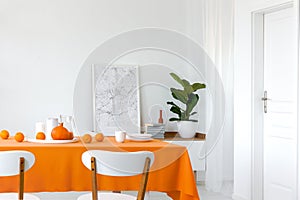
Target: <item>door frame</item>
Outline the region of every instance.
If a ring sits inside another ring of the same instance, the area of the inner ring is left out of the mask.
[[[260,100],[263,96],[264,88],[263,82],[264,78],[264,72],[263,68],[264,62],[264,15],[270,13],[295,6],[296,7],[298,26],[298,56],[299,54],[299,31],[299,0],[296,2],[291,1],[281,4],[275,6],[269,7],[252,12],[252,35],[251,41],[252,43],[251,50],[252,54],[251,61],[252,59],[251,68],[251,200],[263,200],[264,184],[263,172],[264,168],[263,151],[263,143],[264,139],[263,130],[263,119],[264,115],[263,112],[262,101]],[[300,177],[299,179],[300,162],[299,143],[300,145],[299,128],[300,121],[299,116],[299,101],[300,97],[299,90],[300,86],[299,79],[299,55],[297,64],[298,66],[298,98],[297,103],[298,107],[297,116],[298,120],[297,155],[297,164],[298,162],[297,171],[297,190],[298,199],[300,196]]]

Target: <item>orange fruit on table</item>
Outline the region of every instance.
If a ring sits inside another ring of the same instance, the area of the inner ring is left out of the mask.
[[[92,136],[89,134],[84,134],[81,138],[81,140],[85,143],[91,143],[92,139]]]
[[[36,139],[43,140],[47,139],[46,138],[46,136],[44,132],[38,132],[36,135]]]
[[[9,135],[9,132],[6,130],[1,130],[0,135],[1,138],[4,139],[8,139]]]
[[[14,137],[17,142],[22,142],[24,139],[24,134],[21,132],[17,132]]]
[[[95,136],[95,140],[99,142],[102,142],[104,140],[104,136],[103,133],[97,133]]]

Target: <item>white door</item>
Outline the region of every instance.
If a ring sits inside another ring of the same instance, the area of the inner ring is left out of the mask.
[[[285,8],[278,11],[271,12],[264,15],[264,89],[267,93],[267,96],[270,100],[265,101],[266,104],[264,118],[264,141],[263,145],[264,157],[264,165],[263,176],[264,182],[263,186],[264,196],[264,200],[297,200],[297,82],[298,78],[297,59],[297,26],[295,14],[292,8]]]

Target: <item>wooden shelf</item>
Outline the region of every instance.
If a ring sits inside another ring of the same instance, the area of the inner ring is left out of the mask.
[[[195,141],[193,140],[201,141],[205,141],[206,134],[202,133],[196,133],[195,137],[193,138],[181,138],[177,132],[165,132],[164,136],[165,138],[160,140],[165,140],[182,141]]]

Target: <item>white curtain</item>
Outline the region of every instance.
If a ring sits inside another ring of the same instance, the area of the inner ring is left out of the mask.
[[[222,192],[226,194],[231,194],[232,190],[233,170],[233,72],[233,28],[234,4],[233,0],[201,0],[190,3],[188,10],[195,12],[190,17],[199,17],[200,21],[198,32],[200,36],[200,44],[207,53],[215,65],[216,69],[215,73],[212,73],[213,70],[207,68],[206,79],[215,80],[215,84],[208,85],[208,89],[212,93],[206,102],[214,102],[214,106],[207,103],[206,111],[212,113],[207,113],[207,118],[211,117],[211,119],[206,119],[206,125],[207,137],[204,151],[199,154],[200,157],[206,157],[207,165],[205,181],[205,186],[207,190],[215,192]],[[220,78],[223,88],[217,82]],[[211,98],[219,98],[217,99],[209,99]],[[224,111],[224,115],[220,114]],[[194,19],[194,22],[199,20]]]

